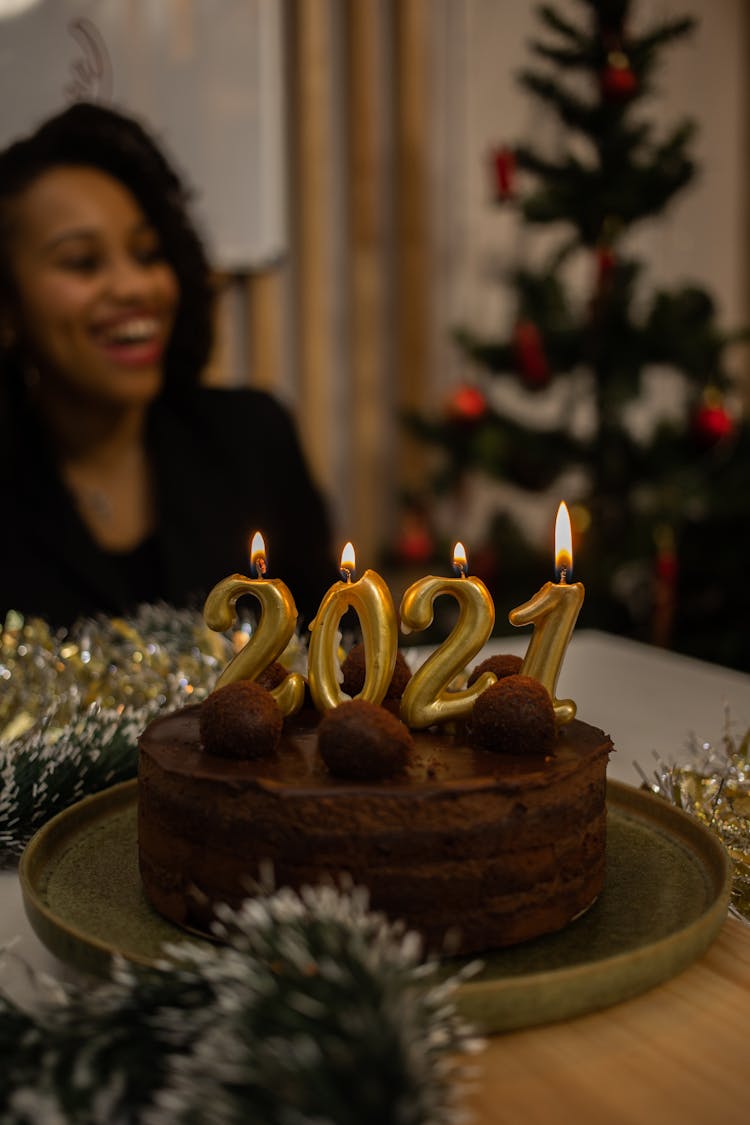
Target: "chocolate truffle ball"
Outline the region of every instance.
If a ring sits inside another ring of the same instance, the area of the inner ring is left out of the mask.
[[[272,756],[278,745],[283,724],[283,717],[277,703],[266,688],[251,680],[239,680],[216,690],[201,705],[199,728],[204,751],[211,755],[235,759],[257,759]]]
[[[287,669],[278,661],[274,661],[265,668],[256,678],[255,682],[259,684],[267,690],[270,691],[278,687],[289,674]]]
[[[365,647],[362,642],[353,646],[347,655],[342,665],[342,691],[351,696],[355,696],[362,691],[365,680]],[[384,702],[400,700],[407,683],[411,677],[411,672],[401,652],[397,652],[393,675],[387,689]]]
[[[404,770],[414,742],[406,725],[384,708],[363,700],[352,700],[328,711],[320,722],[318,737],[319,752],[330,773],[337,777],[355,780],[377,780],[393,777]]]
[[[291,672],[277,660],[270,664],[257,676],[255,681],[269,691],[276,690]],[[304,693],[302,709],[315,711],[310,693],[308,680],[303,677],[304,687]]]
[[[554,749],[556,731],[553,704],[547,689],[538,681],[528,676],[513,674],[505,677],[484,691],[477,699],[471,715],[470,742],[476,748],[509,754],[547,754]]]
[[[484,672],[489,671],[494,673],[498,681],[508,676],[518,674],[523,662],[520,656],[509,654],[504,654],[489,657],[473,668],[468,680],[468,686],[472,685]]]

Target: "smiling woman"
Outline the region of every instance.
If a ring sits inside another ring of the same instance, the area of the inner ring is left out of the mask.
[[[198,383],[211,343],[211,298],[207,257],[187,217],[183,186],[139,124],[109,109],[79,103],[0,155],[0,359],[2,407],[0,501],[8,534],[0,565],[0,611],[15,609],[63,625],[82,615],[129,612],[145,600],[198,606],[219,576],[246,568],[250,531],[261,527],[270,545],[271,564],[292,586],[305,617],[313,612],[333,567],[328,555],[328,522],[322,501],[308,474],[291,421],[276,402],[260,392],[199,389]],[[245,447],[253,442],[253,471],[248,471]]]
[[[60,471],[93,535],[103,547],[126,552],[152,532],[154,516],[146,449],[141,439],[144,412],[162,389],[164,355],[174,323],[180,288],[173,268],[165,261],[158,236],[131,194],[117,180],[91,167],[57,167],[41,174],[9,207],[8,259],[17,301],[16,327],[34,367],[37,407],[57,441]]]
[[[111,176],[90,167],[60,167],[44,172],[10,207],[9,265],[16,284],[19,329],[39,367],[45,369],[44,397],[58,395],[64,407],[72,398],[136,406],[151,400],[161,390],[163,357],[171,333],[179,297],[179,285],[173,269],[165,260],[158,235],[130,193]]]

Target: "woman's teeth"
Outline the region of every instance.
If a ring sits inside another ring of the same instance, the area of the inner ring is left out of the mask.
[[[151,340],[158,330],[158,322],[153,318],[140,318],[120,325],[115,329],[107,333],[107,341],[115,344],[141,343]]]

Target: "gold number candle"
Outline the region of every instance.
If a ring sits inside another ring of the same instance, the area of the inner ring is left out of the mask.
[[[554,695],[564,656],[585,596],[584,586],[579,582],[570,584],[568,580],[572,572],[572,537],[569,513],[563,501],[558,508],[555,529],[556,570],[559,581],[546,583],[529,601],[511,611],[508,617],[512,625],[519,626],[533,623],[534,627],[520,673],[536,678],[546,687],[553,701],[556,723],[560,726],[572,720],[576,713],[576,704],[572,699],[558,700]]]
[[[242,596],[251,593],[261,605],[260,618],[246,645],[238,652],[217,680],[216,688],[244,678],[253,680],[285,650],[295,631],[297,620],[297,609],[291,593],[283,581],[266,578],[267,565],[264,540],[257,531],[251,543],[251,568],[256,577],[251,578],[238,574],[231,575],[218,583],[207,596],[203,612],[205,622],[212,630],[224,632],[231,627],[236,615],[236,602]],[[284,715],[291,715],[300,709],[304,698],[304,680],[298,673],[290,673],[272,693]]]
[[[357,698],[378,704],[382,702],[392,678],[396,660],[398,635],[395,609],[389,589],[381,576],[368,569],[358,581],[351,581],[356,567],[353,545],[347,542],[341,557],[341,579],[327,591],[310,626],[311,633],[308,658],[308,677],[311,695],[316,709],[324,712],[350,699],[340,688],[341,671],[338,656],[341,619],[350,607],[355,611],[359,619],[365,650],[365,682]]]
[[[466,554],[461,543],[457,543],[454,549],[453,567],[459,577],[453,579],[430,575],[412,584],[405,593],[400,606],[401,628],[404,633],[426,629],[433,621],[433,602],[441,595],[451,595],[459,604],[459,617],[451,633],[409,680],[402,698],[400,713],[404,722],[416,729],[468,716],[477,697],[497,679],[492,672],[486,672],[469,688],[459,691],[448,691],[449,684],[477,654],[490,636],[495,618],[494,604],[487,588],[478,578],[467,576]]]

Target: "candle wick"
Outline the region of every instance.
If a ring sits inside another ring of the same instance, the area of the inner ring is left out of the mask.
[[[262,556],[258,556],[253,565],[254,572],[257,577],[264,578],[267,570],[267,566],[265,558]]]
[[[560,571],[559,585],[567,585],[567,578],[568,568],[564,566],[562,566]]]
[[[352,577],[352,571],[346,567],[342,567],[340,572],[342,579],[346,584],[351,583]]]

